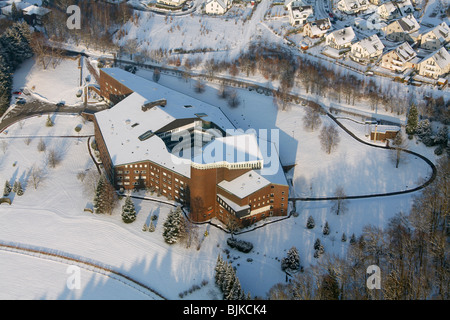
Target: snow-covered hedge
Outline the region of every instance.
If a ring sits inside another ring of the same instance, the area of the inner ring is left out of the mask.
[[[232,238],[228,238],[227,240],[227,244],[231,247],[238,250],[244,253],[246,253],[250,252],[253,248],[253,244],[249,242]]]

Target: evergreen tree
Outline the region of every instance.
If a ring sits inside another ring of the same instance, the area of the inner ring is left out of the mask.
[[[287,257],[282,259],[281,266],[282,270],[285,271],[287,270],[296,271],[300,269],[300,260],[299,253],[296,247],[292,247],[287,253]]]
[[[351,238],[350,239],[350,244],[355,244],[356,243],[356,239],[355,234],[352,234]]]
[[[330,231],[330,230],[328,222],[325,222],[325,224],[323,230],[323,234],[325,235],[329,235]]]
[[[234,280],[230,290],[229,291],[228,295],[223,298],[226,300],[242,300],[244,299],[244,295],[241,287],[240,282],[234,272]]]
[[[149,225],[148,230],[149,232],[153,232],[155,231],[155,227],[153,223],[153,220],[151,220]]]
[[[225,263],[220,255],[218,255],[218,256],[215,269],[215,282],[217,286],[222,287],[222,284],[224,280],[225,270]]]
[[[136,212],[134,204],[130,196],[128,195],[125,200],[125,204],[122,207],[122,220],[126,223],[130,223],[136,220]]]
[[[236,280],[236,275],[234,270],[231,264],[227,262],[225,271],[224,280],[222,284],[222,290],[225,299],[227,298],[232,290],[234,283]]]
[[[409,135],[413,135],[416,131],[416,130],[418,123],[418,111],[416,106],[414,105],[416,104],[412,104],[409,111],[407,119],[406,129],[406,133]]]
[[[446,125],[442,125],[437,131],[434,141],[434,143],[438,145],[443,145],[441,146],[446,147],[448,143],[448,128]]]
[[[319,258],[321,254],[325,253],[324,252],[324,248],[319,238],[317,238],[314,244],[314,248],[315,250],[314,254],[314,258]]]
[[[185,228],[185,222],[184,217],[182,211],[180,207],[175,210],[170,212],[163,226],[164,228],[163,232],[163,236],[166,242],[170,244],[175,244],[178,240],[184,236]]]
[[[105,175],[101,175],[97,184],[97,185],[93,201],[94,207],[94,213],[107,213],[111,214],[117,202],[117,195],[116,191],[109,181]]]
[[[22,196],[24,193],[24,191],[20,182],[19,180],[18,182],[16,194],[19,196]]]
[[[348,241],[347,240],[347,237],[345,233],[345,231],[342,235],[341,241],[344,242]]]
[[[20,14],[18,10],[15,2],[13,2],[11,6],[11,18],[15,21],[16,21],[20,18]]]
[[[315,226],[315,222],[312,216],[309,216],[307,220],[307,224],[306,225],[308,229],[313,229]]]
[[[9,181],[7,180],[5,183],[3,195],[6,196],[8,196],[12,190],[12,188]]]
[[[99,179],[98,183],[97,184],[96,191],[93,202],[94,204],[94,212],[97,213],[102,213],[104,207],[103,198],[102,194],[103,195],[105,188],[105,180],[103,174]]]
[[[218,256],[215,268],[215,282],[218,287],[222,291],[224,300],[243,300],[251,298],[250,294],[245,295],[244,291],[242,290],[240,282],[233,267],[230,262],[224,261],[220,255]]]

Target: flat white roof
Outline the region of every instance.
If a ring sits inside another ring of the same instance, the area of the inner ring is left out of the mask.
[[[223,130],[235,130],[234,126],[226,117],[219,108],[205,103],[158,84],[117,68],[106,68],[101,70],[110,75],[135,92],[111,108],[96,113],[95,116],[114,166],[149,160],[188,177],[190,176],[190,159],[181,159],[170,153],[162,139],[156,135],[142,141],[138,138],[147,132],[155,132],[174,121],[178,119],[194,119],[210,121]],[[142,111],[142,106],[147,103],[156,101],[164,98],[167,102],[165,107],[155,106],[146,111]]]
[[[263,165],[261,169],[251,171],[260,182],[251,183],[257,179],[249,179],[243,175],[237,179],[225,184],[231,193],[247,179],[245,193],[251,194],[256,186],[260,188],[269,182],[288,185],[279,159],[278,147],[272,142],[263,141],[266,145],[264,151],[271,154],[263,155],[258,145],[261,141],[255,134],[242,132],[236,129],[219,108],[208,104],[118,68],[107,68],[102,70],[135,92],[111,108],[94,114],[114,166],[122,165],[145,161],[151,161],[186,177],[190,177],[191,162],[202,164],[212,164],[223,161],[233,164],[257,161]],[[201,156],[194,154],[194,158],[176,156],[177,152],[170,152],[162,139],[154,133],[175,121],[182,119],[188,119],[210,121],[229,135],[218,137],[203,145]],[[148,103],[163,99],[167,100],[165,106],[156,105],[143,111],[142,106]],[[142,138],[144,134],[148,134],[146,138]]]

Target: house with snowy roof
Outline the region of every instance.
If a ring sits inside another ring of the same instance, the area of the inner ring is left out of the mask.
[[[416,42],[421,34],[419,33],[420,25],[419,24],[413,15],[409,15],[398,19],[392,22],[382,29],[387,39],[393,41],[400,42],[407,41],[411,43]]]
[[[323,37],[331,30],[331,26],[332,26],[329,18],[324,18],[326,19],[321,19],[307,22],[304,27],[303,30],[304,35],[310,38],[319,38]]]
[[[442,23],[421,34],[420,41],[420,47],[429,50],[437,50],[445,45],[450,42],[450,29],[446,22],[442,22]]]
[[[300,5],[299,2],[291,2],[288,8],[289,16],[289,21],[292,26],[303,26],[306,22],[308,18],[314,14],[313,7],[309,5],[305,6],[304,5]]]
[[[337,7],[340,11],[345,13],[348,14],[356,14],[363,11],[367,10],[369,7],[369,1],[367,0],[340,0],[337,5]]]
[[[374,35],[370,36],[359,41],[351,45],[350,58],[358,62],[362,63],[366,63],[372,60],[376,59],[382,55],[385,46],[381,41],[375,33]]]
[[[29,25],[36,26],[42,26],[45,18],[47,16],[51,13],[51,10],[47,8],[41,7],[34,5],[30,5],[22,10],[24,19]]]
[[[419,60],[416,52],[411,46],[408,42],[404,42],[395,48],[389,51],[382,56],[380,66],[382,67],[398,73],[401,73],[408,69],[415,68],[415,65]]]
[[[221,15],[227,12],[232,6],[232,0],[208,0],[205,5],[205,13],[210,14]]]
[[[442,47],[424,58],[417,64],[416,68],[419,75],[424,76],[430,78],[437,79],[450,72],[450,53],[443,47]]]
[[[402,15],[405,16],[411,14],[413,14],[415,10],[414,7],[413,2],[410,0],[396,0],[395,3],[395,4],[399,9]]]
[[[402,14],[400,10],[397,5],[394,2],[390,1],[382,4],[378,7],[377,12],[380,16],[382,18],[386,20],[389,20],[396,19],[402,16]]]
[[[267,217],[287,215],[289,187],[282,167],[279,160],[278,143],[262,139],[253,132],[244,132],[237,130],[219,108],[142,78],[118,68],[103,68],[100,72],[100,92],[107,101],[115,101],[114,107],[94,114],[95,139],[103,166],[110,181],[116,188],[125,190],[145,188],[169,199],[190,207],[190,218],[197,222],[201,222],[216,218],[226,224],[232,219],[242,226],[248,225]]]
[[[17,12],[22,16],[22,10],[25,8],[30,6],[31,4],[27,2],[19,1],[12,1],[11,4],[6,5],[2,7],[1,8],[0,10],[3,15],[7,16],[11,16],[13,8],[13,3],[16,8]]]
[[[172,7],[179,7],[183,5],[187,0],[157,0],[158,5],[159,4],[166,5]]]
[[[348,49],[350,48],[352,43],[356,38],[355,34],[352,27],[347,27],[342,29],[336,30],[326,35],[326,45],[337,50],[341,50]]]

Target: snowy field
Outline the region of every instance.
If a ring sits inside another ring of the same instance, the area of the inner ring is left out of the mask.
[[[47,102],[54,103],[63,102],[67,105],[77,105],[82,103],[82,98],[77,96],[80,87],[80,70],[78,67],[78,59],[63,59],[54,69],[51,64],[45,69],[33,59],[29,59],[24,62],[14,74],[13,91],[21,88],[25,88],[36,98]],[[89,74],[86,68],[83,64],[82,73],[82,83],[85,84],[85,77]]]

